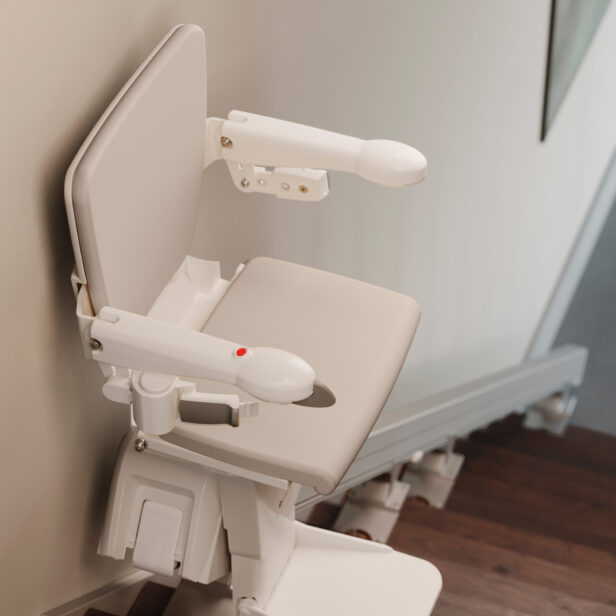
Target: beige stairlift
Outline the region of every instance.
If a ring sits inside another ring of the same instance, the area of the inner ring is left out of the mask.
[[[258,191],[289,199],[320,200],[329,192],[326,170],[349,171],[386,186],[400,187],[420,181],[425,175],[426,159],[414,148],[391,141],[367,141],[234,110],[227,119],[207,118],[204,32],[193,25],[172,28],[115,98],[79,150],[66,176],[65,196],[76,262],[72,280],[77,300],[77,315],[85,354],[99,362],[105,376],[103,395],[130,408],[131,425],[119,451],[99,553],[117,559],[130,558],[135,567],[163,575],[174,575],[206,585],[222,579],[233,589],[227,613],[260,616],[429,615],[441,589],[441,576],[432,564],[375,543],[307,526],[294,520],[295,499],[302,483],[326,495],[336,487],[368,435],[390,392],[409,348],[421,313],[415,301],[398,293],[322,271],[269,258],[257,257],[240,266],[230,282],[221,278],[219,264],[189,256],[205,167],[215,160],[225,160],[234,182],[242,192]]]

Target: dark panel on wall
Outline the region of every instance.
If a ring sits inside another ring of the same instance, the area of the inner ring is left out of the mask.
[[[550,28],[543,121],[541,138],[544,139],[570,86],[609,4],[610,0],[552,0],[552,10]]]

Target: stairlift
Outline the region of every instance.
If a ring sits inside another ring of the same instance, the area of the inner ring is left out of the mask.
[[[386,186],[401,187],[422,180],[427,164],[420,152],[397,142],[363,140],[244,112],[232,111],[227,119],[207,118],[204,33],[193,24],[172,28],[115,98],[84,142],[66,174],[65,197],[76,263],[72,278],[84,354],[98,361],[105,376],[104,396],[130,406],[132,422],[119,450],[99,553],[119,560],[130,555],[136,568],[206,584],[225,578],[232,588],[231,613],[250,616],[429,614],[441,589],[441,577],[433,565],[378,544],[300,524],[294,520],[294,505],[301,483],[326,495],[336,487],[368,435],[387,398],[405,358],[420,317],[418,304],[404,295],[329,273],[269,258],[255,258],[240,266],[230,282],[221,278],[219,264],[188,256],[198,209],[203,169],[215,160],[224,160],[237,187],[244,192],[262,192],[286,199],[317,201],[328,195],[327,170],[348,171]]]

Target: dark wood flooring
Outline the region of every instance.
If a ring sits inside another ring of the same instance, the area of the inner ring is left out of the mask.
[[[526,616],[543,615],[616,616],[616,438],[577,428],[570,428],[564,438],[523,430],[518,416],[512,416],[459,442],[457,450],[466,456],[465,463],[445,509],[436,510],[418,501],[407,501],[389,542],[394,548],[429,560],[438,566],[444,578],[443,592],[434,612],[434,616],[489,616],[493,615]]]

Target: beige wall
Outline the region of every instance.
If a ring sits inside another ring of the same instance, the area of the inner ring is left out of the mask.
[[[69,281],[72,259],[62,200],[63,174],[78,145],[109,100],[159,38],[176,22],[195,22],[205,29],[208,48],[210,114],[222,115],[234,106],[368,137],[398,138],[420,147],[430,159],[430,177],[424,184],[401,192],[373,186],[355,178],[334,174],[332,196],[322,204],[299,204],[241,195],[233,189],[220,162],[206,173],[203,211],[196,234],[194,254],[222,259],[227,273],[241,260],[260,252],[359,277],[415,296],[424,308],[424,320],[392,402],[394,406],[521,360],[616,141],[616,84],[611,80],[616,49],[616,10],[612,5],[545,145],[538,143],[549,8],[549,0],[401,0],[397,1],[201,0],[4,0],[0,5],[0,192],[3,202],[0,242],[2,262],[0,389],[3,395],[0,459],[2,497],[0,513],[0,612],[18,616],[34,615],[118,577],[120,568],[94,555],[115,448],[126,423],[125,410],[103,401],[97,368],[80,357]]]

